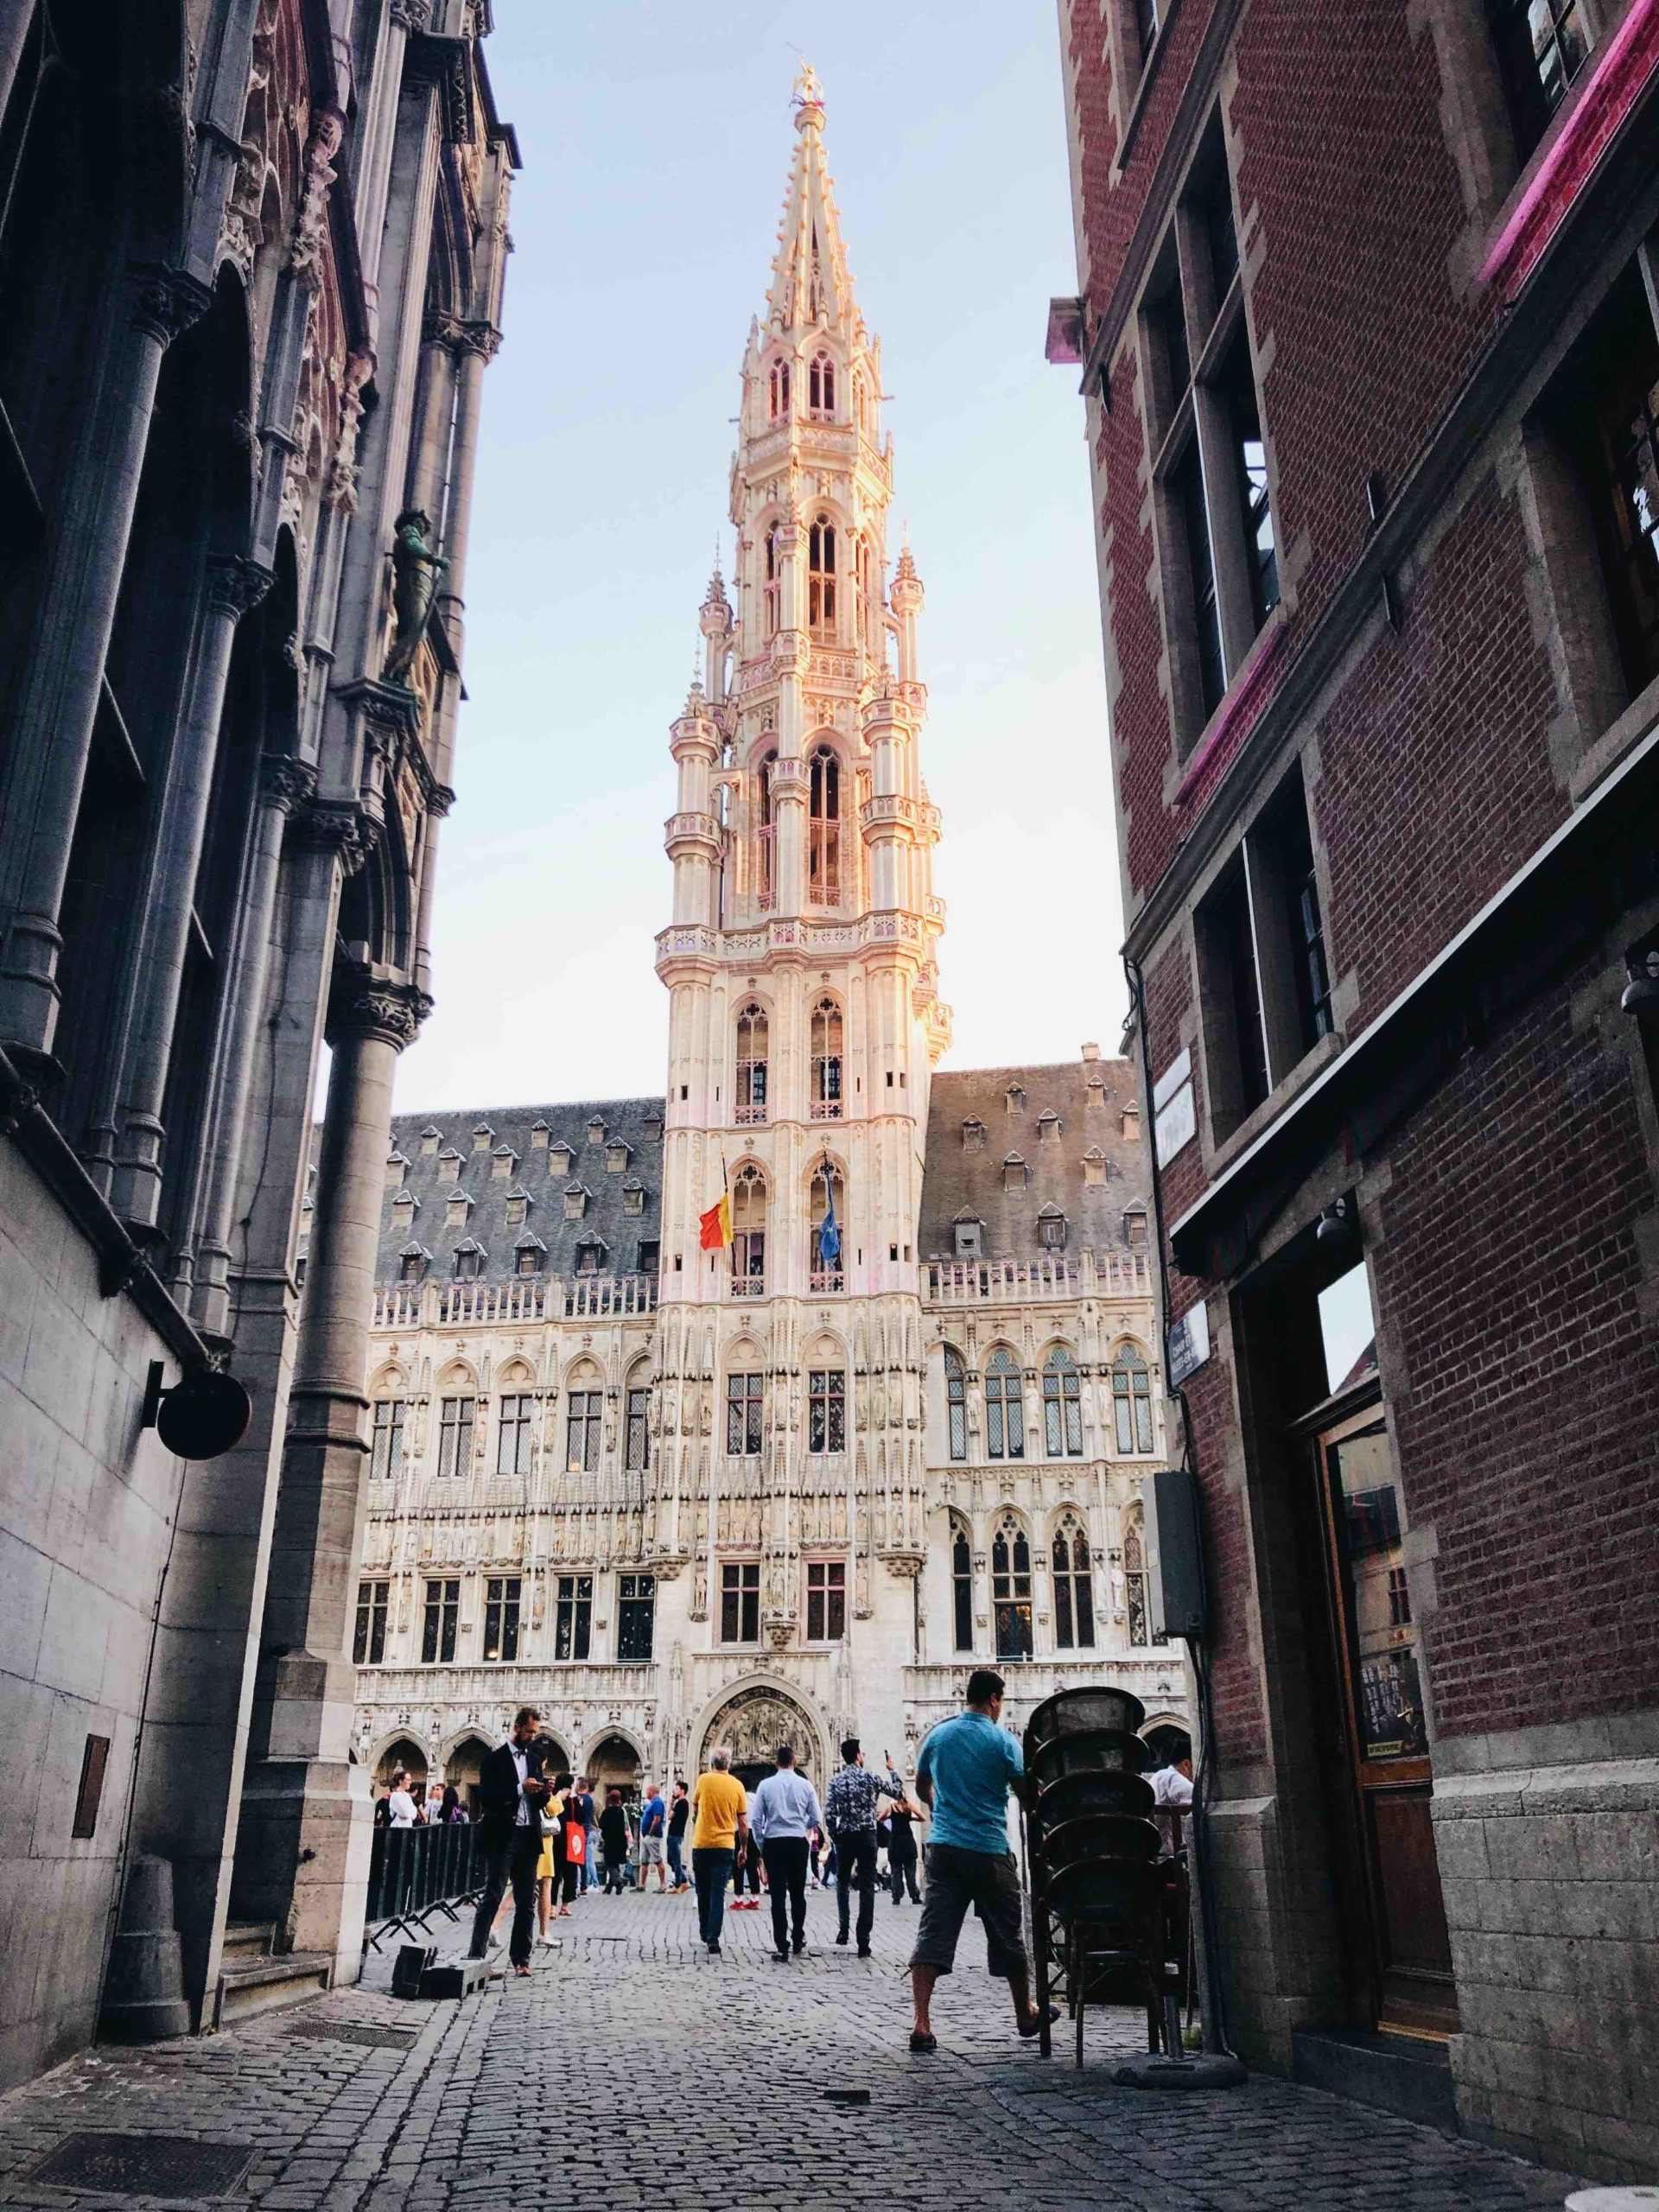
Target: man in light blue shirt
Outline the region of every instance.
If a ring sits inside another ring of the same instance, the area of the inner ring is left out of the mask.
[[[1020,1889],[1007,1834],[1007,1795],[1023,1788],[1023,1756],[1018,1739],[999,1726],[1005,1683],[993,1669],[976,1669],[968,1679],[963,1714],[934,1729],[923,1745],[917,1772],[917,1794],[931,1812],[931,1837],[926,1847],[927,1885],[911,1970],[916,2015],[909,2047],[918,2055],[938,2048],[931,2026],[931,1999],[938,1976],[950,1973],[962,1923],[971,1904],[986,1928],[988,1974],[1008,1980],[1020,2035],[1037,2036],[1044,2022],[1030,1995],[1030,1974],[1023,1939]]]
[[[760,1783],[751,1801],[751,1829],[760,1847],[766,1874],[772,1918],[775,1961],[788,1963],[791,1955],[790,1918],[792,1915],[792,1949],[795,1956],[804,1955],[805,1892],[811,1830],[823,1825],[822,1808],[811,1783],[795,1770],[793,1747],[786,1744],[777,1747],[775,1772]]]

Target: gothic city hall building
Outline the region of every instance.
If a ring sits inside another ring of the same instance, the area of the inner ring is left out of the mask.
[[[738,543],[734,607],[717,573],[700,611],[705,667],[672,726],[671,917],[655,944],[669,1014],[663,1096],[397,1117],[379,1214],[365,1547],[355,1598],[356,1755],[363,1765],[467,1782],[518,1704],[535,1701],[566,1763],[606,1783],[690,1775],[717,1742],[758,1773],[782,1739],[821,1780],[847,1731],[906,1768],[976,1660],[1006,1662],[1014,1715],[1061,1684],[1110,1679],[1141,1697],[1148,1731],[1185,1731],[1184,1657],[1152,1639],[1140,1485],[1164,1442],[1144,1150],[1130,1068],[1090,1046],[1067,1065],[938,1073],[950,1031],[936,960],[944,916],[931,878],[939,822],[923,774],[922,583],[907,547],[888,565],[893,448],[882,432],[880,353],[857,307],[824,158],[823,107],[810,72],[798,86],[794,158],[768,298],[747,343],[729,512]],[[729,1196],[729,1238],[708,1249],[699,1224]]]

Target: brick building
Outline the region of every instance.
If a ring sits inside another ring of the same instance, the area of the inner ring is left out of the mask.
[[[1143,1065],[1168,1235],[1172,1373],[1186,1375],[1211,1567],[1212,1857],[1231,2035],[1247,2056],[1420,2108],[1591,2173],[1652,2172],[1659,2044],[1659,1637],[1655,1033],[1659,970],[1653,797],[1659,780],[1659,8],[1650,0],[1356,0],[1313,11],[1278,0],[1060,0],[1080,293],[1051,308],[1049,358],[1080,365],[1092,467],[1128,954],[1143,984]]]

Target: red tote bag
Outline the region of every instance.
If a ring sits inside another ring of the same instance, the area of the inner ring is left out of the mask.
[[[569,1863],[579,1865],[586,1862],[586,1830],[575,1821],[567,1818],[564,1823],[566,1857]]]

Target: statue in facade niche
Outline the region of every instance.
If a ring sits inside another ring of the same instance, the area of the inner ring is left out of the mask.
[[[383,682],[405,688],[431,615],[440,576],[448,563],[431,548],[432,521],[423,511],[410,508],[399,514],[394,525],[392,597],[397,626],[383,671]]]

